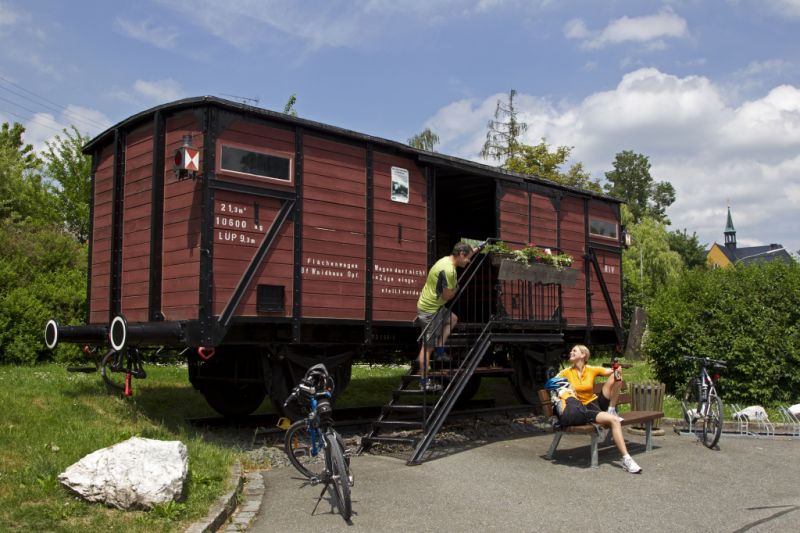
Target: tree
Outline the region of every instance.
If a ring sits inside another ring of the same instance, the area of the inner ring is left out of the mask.
[[[648,307],[658,291],[672,283],[680,277],[683,267],[683,261],[680,255],[669,248],[669,235],[663,223],[651,217],[645,217],[637,223],[632,221],[632,214],[628,206],[622,205],[622,223],[626,226],[631,237],[631,246],[623,251],[622,265],[623,275],[623,323],[628,324],[635,307]]]
[[[590,174],[584,170],[583,166],[580,162],[573,164],[565,174],[561,172],[560,167],[566,163],[574,147],[559,146],[552,153],[544,137],[540,143],[534,146],[520,144],[518,154],[509,158],[503,165],[504,169],[524,174],[530,174],[565,185],[591,190],[595,192],[602,192],[599,182],[591,179]]]
[[[664,211],[675,201],[675,192],[673,186],[667,182],[655,182],[650,174],[651,165],[647,156],[626,150],[617,154],[613,164],[614,170],[605,173],[607,183],[605,188],[608,193],[627,202],[636,223],[646,216],[650,216],[662,222],[670,223]]]
[[[659,292],[649,310],[648,334],[645,339],[645,350],[653,364],[659,380],[666,383],[669,391],[680,391],[694,368],[680,357],[685,354],[726,360],[728,365],[720,380],[726,401],[746,404],[794,404],[800,394],[800,374],[796,371],[800,363],[800,326],[800,264],[774,261],[723,269],[697,269],[689,271]]]
[[[53,140],[47,143],[48,151],[44,155],[47,177],[55,182],[54,192],[56,196],[64,227],[82,243],[87,241],[89,233],[89,207],[91,199],[91,158],[83,154],[81,150],[89,139],[83,135],[73,126],[70,131],[63,130],[64,139],[57,135]]]
[[[0,129],[0,219],[26,220],[36,224],[50,224],[57,216],[57,209],[54,196],[47,185],[41,178],[42,161],[36,156],[32,146],[23,143],[22,136],[25,130],[23,126],[17,123],[12,126],[5,122]]]
[[[486,136],[486,140],[480,154],[485,160],[490,158],[501,161],[501,167],[510,159],[518,156],[520,148],[520,138],[527,129],[527,124],[518,120],[517,112],[514,106],[514,98],[517,92],[512,89],[508,96],[508,103],[504,104],[498,99],[493,120],[489,121],[487,126],[489,130]]]
[[[425,128],[422,132],[408,139],[408,144],[413,147],[418,149],[430,151],[435,151],[434,146],[440,142],[440,137],[429,128]]]
[[[289,98],[286,103],[284,107],[283,113],[291,116],[296,117],[297,113],[294,107],[296,103],[297,99],[296,95],[294,92]]]
[[[704,267],[706,263],[706,257],[705,246],[700,244],[698,235],[694,232],[690,237],[685,228],[683,231],[677,230],[670,232],[668,236],[668,241],[670,249],[678,253],[682,258],[685,266],[688,268]]]

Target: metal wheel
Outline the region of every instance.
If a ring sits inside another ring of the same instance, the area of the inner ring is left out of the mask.
[[[321,478],[325,470],[325,463],[323,450],[321,446],[321,441],[318,437],[315,443],[311,433],[305,420],[298,420],[287,430],[284,441],[285,451],[292,465],[304,476],[310,479],[311,477]],[[319,437],[319,431],[314,432]]]
[[[212,358],[199,364],[196,385],[210,406],[222,416],[232,418],[247,416],[260,407],[266,395],[261,359],[257,352],[244,346],[219,346]]]
[[[327,442],[327,454],[329,465],[330,479],[328,485],[334,504],[338,509],[340,513],[345,520],[349,520],[352,513],[350,491],[350,476],[349,471],[339,439],[335,437],[335,432],[331,431],[325,435]]]
[[[720,438],[723,424],[723,403],[715,388],[711,387],[708,392],[708,407],[703,426],[703,444],[710,449],[715,447]]]

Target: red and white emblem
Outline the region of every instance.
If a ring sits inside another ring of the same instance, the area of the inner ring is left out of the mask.
[[[174,160],[175,167],[178,169],[190,171],[199,171],[199,156],[200,158],[199,150],[189,147],[184,146],[176,150]]]

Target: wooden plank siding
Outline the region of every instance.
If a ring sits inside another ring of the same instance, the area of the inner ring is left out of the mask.
[[[612,301],[617,318],[621,321],[622,313],[621,265],[621,249],[616,253],[604,250],[595,249],[595,254]],[[599,219],[616,225],[617,234],[614,238],[594,235],[590,233],[589,238],[591,244],[595,244],[619,248],[619,240],[620,222],[617,215],[609,204],[592,201],[589,205],[589,219]],[[594,325],[613,326],[613,319],[603,296],[599,281],[593,268],[591,274],[592,307],[593,313],[592,320]]]
[[[124,189],[124,206],[123,219],[121,307],[121,312],[130,322],[148,321],[149,285],[150,232],[152,185],[153,128],[150,123],[129,133],[126,138]]]
[[[92,231],[91,284],[91,298],[89,304],[89,323],[109,323],[111,274],[112,207],[113,187],[114,159],[114,148],[113,143],[106,146],[96,157],[98,158],[94,175],[94,187]]]
[[[585,258],[585,230],[584,199],[568,196],[561,199],[561,237],[560,242],[562,252],[570,255],[574,258],[572,268],[577,271],[577,280],[574,287],[562,287],[563,315],[567,322],[568,326],[577,326],[586,325]]]
[[[200,266],[200,228],[202,193],[202,181],[189,179],[177,180],[170,165],[166,165],[164,181],[164,212],[162,258],[162,312],[166,320],[177,320],[198,319]],[[204,142],[201,124],[196,119],[194,113],[186,112],[167,118],[166,123],[166,144],[165,153],[170,155],[183,145],[183,135],[192,135],[192,146],[202,151]]]
[[[427,189],[425,177],[412,160],[375,151],[373,159],[374,214],[373,219],[373,305],[372,318],[377,321],[394,321],[409,322],[414,320],[418,296],[427,276]],[[392,167],[407,170],[409,175],[409,192],[408,203],[391,200]]]
[[[217,315],[222,313],[267,234],[281,207],[281,200],[225,191],[218,191],[215,198],[214,229],[214,262],[213,313]],[[235,311],[235,316],[291,316],[293,287],[293,246],[294,230],[291,222],[285,222],[264,259],[257,267],[253,278],[245,292],[244,297]],[[260,284],[284,287],[284,312],[257,313],[257,288]]]
[[[301,315],[305,318],[363,319],[366,299],[366,149],[305,134],[303,148],[304,153],[303,192],[303,242],[301,271],[302,281],[302,296]]]
[[[543,195],[535,192],[531,194],[531,242],[539,246],[557,248],[558,241],[557,224],[557,211],[551,199]]]

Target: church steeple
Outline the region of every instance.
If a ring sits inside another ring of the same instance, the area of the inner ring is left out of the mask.
[[[727,220],[726,226],[724,231],[725,241],[725,246],[732,249],[736,249],[736,231],[733,225],[730,207],[728,205]]]

